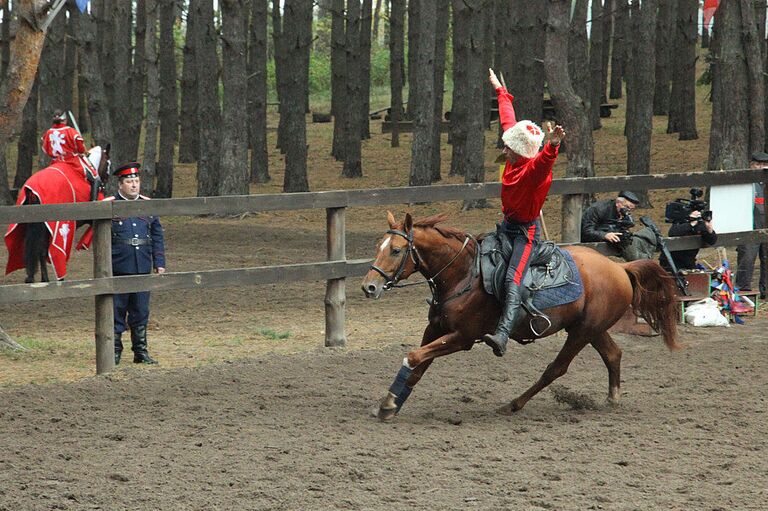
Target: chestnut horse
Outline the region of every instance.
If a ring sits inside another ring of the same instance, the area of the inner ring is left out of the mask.
[[[389,230],[379,243],[375,261],[363,280],[362,288],[367,297],[378,299],[381,294],[416,272],[420,272],[429,284],[434,296],[420,347],[409,352],[390,390],[380,403],[378,417],[383,420],[393,418],[435,358],[470,349],[486,333],[494,331],[502,308],[495,298],[484,291],[481,277],[472,272],[479,243],[470,235],[454,228],[436,225],[448,218],[443,213],[414,221],[409,213],[400,224],[388,211]],[[591,344],[601,356],[608,371],[608,401],[617,404],[620,392],[620,364],[622,352],[607,331],[630,307],[661,335],[670,351],[680,348],[676,340],[677,310],[674,281],[656,261],[642,260],[620,264],[587,247],[570,246],[565,249],[570,253],[581,275],[584,291],[576,301],[545,310],[553,324],[541,336],[546,337],[560,330],[567,331],[567,338],[559,353],[536,383],[514,400],[498,409],[499,413],[510,414],[523,408],[532,397],[566,372],[572,360],[587,344]],[[519,341],[537,338],[526,319],[510,337]]]

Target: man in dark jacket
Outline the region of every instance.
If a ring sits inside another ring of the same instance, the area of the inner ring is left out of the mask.
[[[670,227],[668,237],[692,236],[699,235],[706,246],[713,246],[717,241],[717,235],[714,230],[711,219],[708,221],[703,220],[701,211],[692,211],[687,222],[675,223]],[[699,248],[684,250],[672,251],[671,255],[676,268],[680,270],[696,268],[696,259]],[[660,258],[660,263],[666,270],[671,272],[671,267],[663,254]]]
[[[158,218],[154,216],[142,217],[112,218],[112,263],[114,276],[144,274],[150,274],[153,268],[159,274],[165,273],[164,238],[163,229]],[[119,364],[123,347],[121,334],[130,328],[132,348],[135,363],[156,364],[157,362],[149,356],[147,346],[147,328],[149,317],[149,306],[150,292],[144,292],[118,294],[114,296],[114,311],[115,363]],[[150,199],[140,194],[139,164],[134,162],[123,166],[114,172],[119,181],[117,195],[104,200],[122,201],[148,200]]]
[[[629,228],[635,224],[630,215],[640,202],[638,197],[631,191],[621,191],[616,199],[609,199],[596,202],[585,211],[582,218],[581,237],[581,242],[605,242],[610,244],[615,250],[617,256],[621,256],[627,260],[646,259],[652,258],[657,245],[657,236],[648,226],[628,236]]]

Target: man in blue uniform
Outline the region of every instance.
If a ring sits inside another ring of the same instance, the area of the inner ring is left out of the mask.
[[[114,276],[144,274],[150,274],[153,268],[159,275],[165,272],[164,240],[163,229],[158,218],[153,216],[142,217],[114,218],[112,222],[112,264]],[[149,356],[147,348],[147,327],[149,316],[150,292],[138,292],[114,295],[114,308],[115,364],[119,364],[123,348],[122,334],[130,328],[134,363],[156,364],[157,362]],[[133,162],[119,168],[114,172],[119,182],[117,194],[104,200],[146,200],[150,198],[140,195],[139,163]]]

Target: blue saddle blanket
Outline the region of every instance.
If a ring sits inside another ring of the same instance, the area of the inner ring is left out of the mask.
[[[525,282],[527,289],[531,290],[532,295],[532,303],[535,308],[542,310],[574,302],[582,295],[584,290],[582,280],[579,272],[571,255],[568,251],[558,248],[559,253],[560,253],[570,269],[570,282],[556,287],[543,287],[539,289],[531,289],[531,281]]]
[[[558,247],[552,242],[541,242],[536,244],[531,257],[530,266],[523,280],[523,305],[530,313],[570,303],[578,299],[583,293],[583,283],[575,263],[570,253]],[[485,291],[496,297],[502,304],[507,297],[504,282],[508,261],[512,251],[511,243],[507,238],[491,232],[482,241],[478,263]]]

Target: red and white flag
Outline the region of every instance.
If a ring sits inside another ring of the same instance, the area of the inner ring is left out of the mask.
[[[720,0],[705,0],[703,10],[703,24],[705,29],[709,28],[712,18],[716,11],[719,6]]]

